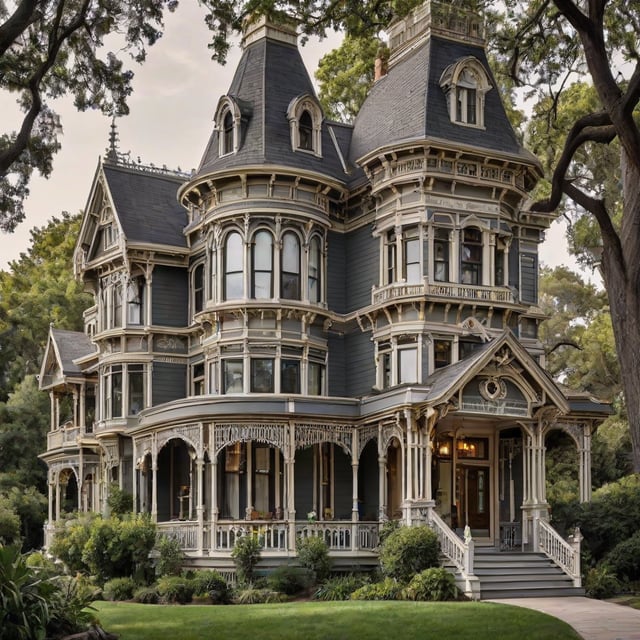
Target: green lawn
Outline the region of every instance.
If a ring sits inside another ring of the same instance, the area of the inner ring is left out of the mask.
[[[313,602],[261,605],[208,606],[204,605],[171,606],[102,602],[96,602],[97,615],[103,628],[120,636],[120,640],[201,640],[215,638],[230,640],[352,640],[368,639],[401,640],[410,638],[448,640],[576,640],[580,638],[567,624],[544,614],[523,608],[491,603],[467,602],[463,603],[369,602]]]

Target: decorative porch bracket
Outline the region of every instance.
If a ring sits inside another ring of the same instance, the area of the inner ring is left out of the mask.
[[[580,530],[576,527],[574,535],[569,538],[569,542],[563,539],[560,535],[550,524],[546,519],[536,517],[535,521],[534,536],[534,548],[538,548],[567,574],[573,581],[575,587],[582,587],[581,573],[580,552],[582,537]]]

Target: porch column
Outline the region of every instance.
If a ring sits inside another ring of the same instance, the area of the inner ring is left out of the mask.
[[[132,483],[132,492],[133,510],[133,514],[136,514],[138,512],[137,503],[137,483],[139,471],[137,457],[136,439],[132,439],[132,460],[133,464]]]
[[[196,510],[198,525],[198,554],[203,555],[204,539],[204,525],[203,474],[204,462],[202,456],[198,456],[196,460],[197,488],[197,495]]]
[[[79,396],[77,388],[74,387],[72,392],[73,404],[73,422],[74,426],[79,426],[79,411],[78,413],[79,405]]]
[[[359,465],[358,461],[359,457],[358,442],[357,431],[354,430],[352,437],[352,521],[356,523],[359,519],[358,498],[359,493],[358,478],[358,471]]]
[[[211,513],[210,517],[211,523],[210,539],[209,544],[210,549],[212,550],[217,548],[217,537],[216,530],[219,511],[217,499],[218,498],[217,487],[217,469],[218,465],[217,460],[217,456],[213,448],[211,449],[213,455],[210,463],[211,477]]]
[[[415,424],[412,410],[405,410],[404,413],[406,425],[406,445],[404,459],[404,466],[405,472],[403,475],[403,482],[406,474],[406,484],[403,488],[404,501],[412,501],[416,495],[414,486],[416,473],[415,464]]]
[[[423,458],[424,464],[423,472],[424,476],[424,492],[423,497],[429,501],[433,501],[433,497],[432,476],[431,472],[432,458],[431,438],[427,424],[424,430],[424,454]]]
[[[151,514],[151,518],[153,522],[157,522],[157,454],[154,450],[151,455],[152,461],[152,495]]]
[[[280,519],[277,515],[282,513],[282,486],[280,474],[281,474],[281,450],[277,447],[275,450],[275,463],[274,467],[275,475],[275,501],[274,508],[275,506],[274,519]]]
[[[387,490],[387,460],[386,455],[380,454],[378,459],[379,465],[379,521],[385,521],[388,519],[387,514],[387,506],[386,502]]]
[[[246,447],[246,460],[247,476],[246,499],[247,506],[245,515],[246,519],[251,519],[251,513],[254,509],[254,503],[252,498],[253,490],[253,452],[252,441],[248,441]]]
[[[82,499],[83,490],[84,484],[84,468],[83,451],[80,447],[79,454],[79,462],[77,484],[77,490],[78,494],[77,498],[78,504],[78,511],[82,513],[86,510],[83,508]]]
[[[589,502],[591,499],[591,436],[588,425],[583,425],[582,441],[582,445],[579,449],[579,464],[580,502]]]
[[[61,511],[60,506],[60,496],[61,492],[60,481],[60,474],[58,473],[56,481],[56,521],[60,521],[60,515]]]
[[[80,390],[79,418],[79,422],[78,423],[81,428],[82,433],[84,434],[86,430],[86,384],[82,383]]]
[[[285,459],[285,471],[287,487],[287,512],[286,517],[288,521],[289,536],[288,545],[288,550],[295,552],[296,546],[296,529],[295,520],[296,516],[295,503],[295,455],[296,431],[294,422],[290,421],[288,427],[289,432],[288,444],[285,449],[284,453]]]
[[[52,431],[58,426],[56,423],[56,401],[54,392],[50,390],[49,394],[50,404],[50,430]]]
[[[53,511],[54,489],[54,483],[49,479],[48,486],[48,524],[51,524],[53,521]]]

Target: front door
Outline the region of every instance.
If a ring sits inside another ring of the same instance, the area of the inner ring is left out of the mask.
[[[458,464],[456,471],[456,503],[459,525],[462,529],[468,524],[474,537],[488,537],[490,533],[490,467]]]

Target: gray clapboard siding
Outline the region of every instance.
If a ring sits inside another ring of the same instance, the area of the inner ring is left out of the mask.
[[[538,300],[538,259],[536,254],[530,253],[520,253],[520,297],[521,301],[536,304]]]
[[[344,345],[346,354],[347,372],[347,395],[351,397],[358,397],[370,394],[375,382],[375,373],[374,346],[371,341],[369,333],[363,333],[357,330],[355,332],[345,336]]]
[[[294,496],[296,515],[296,519],[301,520],[306,519],[307,515],[313,508],[313,449],[309,447],[295,452],[294,483]]]
[[[189,298],[188,281],[188,273],[186,269],[159,266],[154,269],[152,285],[153,289],[152,298],[152,321],[153,325],[183,327],[188,324],[188,302]]]
[[[352,311],[367,306],[371,304],[371,294],[373,285],[378,284],[379,276],[379,240],[371,235],[371,225],[366,225],[348,233],[346,241],[346,252],[347,260],[345,273],[347,278],[346,301],[346,312]]]
[[[338,446],[334,444],[334,494],[333,517],[342,520],[347,520],[351,518],[352,514],[352,491],[353,475],[350,457]]]
[[[328,339],[328,395],[333,396],[347,396],[346,381],[346,357],[344,340],[343,336],[333,334],[329,334]]]
[[[335,232],[329,232],[328,237],[327,278],[327,302],[330,309],[338,313],[345,313],[346,305],[346,258],[345,254],[346,246],[345,238],[344,234]]]

